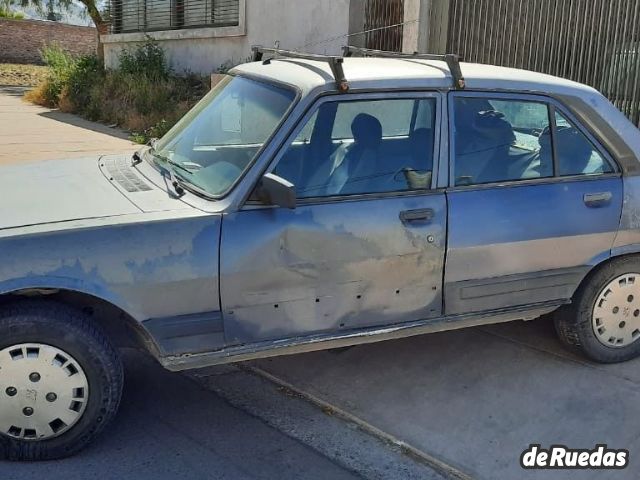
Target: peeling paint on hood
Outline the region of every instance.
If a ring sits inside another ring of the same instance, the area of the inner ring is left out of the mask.
[[[2,198],[0,202],[0,230],[19,227],[92,218],[99,218],[138,213],[142,212],[108,181],[99,168],[99,157],[68,159],[4,166],[0,168],[0,180],[2,184]]]

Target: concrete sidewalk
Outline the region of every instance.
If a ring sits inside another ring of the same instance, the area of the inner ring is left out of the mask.
[[[110,153],[126,153],[135,151],[138,146],[128,140],[127,134],[119,130],[84,120],[76,116],[26,103],[22,99],[23,89],[16,87],[0,87],[0,165],[31,160],[47,160],[95,155]]]
[[[640,464],[640,360],[617,365],[596,365],[565,351],[555,337],[552,324],[547,318],[531,322],[521,322],[435,334],[335,351],[329,351],[263,360],[252,364],[304,393],[319,399],[396,438],[476,478],[485,479],[532,479],[547,478],[594,479],[599,478],[636,479]],[[611,448],[629,450],[631,462],[625,470],[525,471],[519,465],[520,454],[532,443],[540,443],[544,447],[559,443],[574,448],[594,448],[596,444],[605,443]]]

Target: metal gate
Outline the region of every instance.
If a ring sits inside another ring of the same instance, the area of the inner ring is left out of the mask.
[[[461,54],[466,61],[493,64],[532,70],[567,78],[593,86],[604,94],[639,127],[640,124],[640,0],[451,0],[446,50]]]
[[[366,0],[365,9],[365,22],[364,26],[365,34],[365,44],[366,48],[376,49],[390,51],[402,52],[403,33],[404,7],[404,0]]]

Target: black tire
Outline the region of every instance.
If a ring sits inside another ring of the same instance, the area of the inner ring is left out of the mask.
[[[562,342],[572,348],[579,350],[590,359],[600,363],[616,363],[630,360],[640,356],[640,339],[623,347],[607,346],[600,342],[593,328],[592,315],[596,300],[604,288],[612,281],[619,276],[630,273],[640,273],[640,258],[636,256],[630,256],[613,259],[597,269],[588,276],[575,294],[571,305],[567,305],[554,313],[554,320],[557,333]]]
[[[81,311],[59,303],[40,300],[25,300],[0,307],[0,350],[24,343],[40,343],[52,346],[64,351],[73,357],[83,369],[89,384],[89,397],[83,415],[70,429],[58,436],[41,440],[27,440],[14,438],[0,431],[0,457],[9,460],[49,460],[63,458],[79,452],[100,434],[116,414],[120,402],[123,383],[123,368],[118,352],[111,344],[105,334]],[[0,395],[5,395],[5,379],[0,377]]]

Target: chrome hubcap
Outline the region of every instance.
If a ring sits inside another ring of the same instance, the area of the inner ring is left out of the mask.
[[[629,273],[616,278],[607,285],[600,293],[595,303],[592,318],[592,326],[598,340],[607,347],[626,347],[640,338],[640,274],[634,273]]]
[[[68,354],[60,349],[45,344],[27,343],[8,347],[0,351],[0,432],[9,436],[25,440],[42,440],[63,434],[79,421],[86,408],[89,392],[87,377],[78,362]]]

